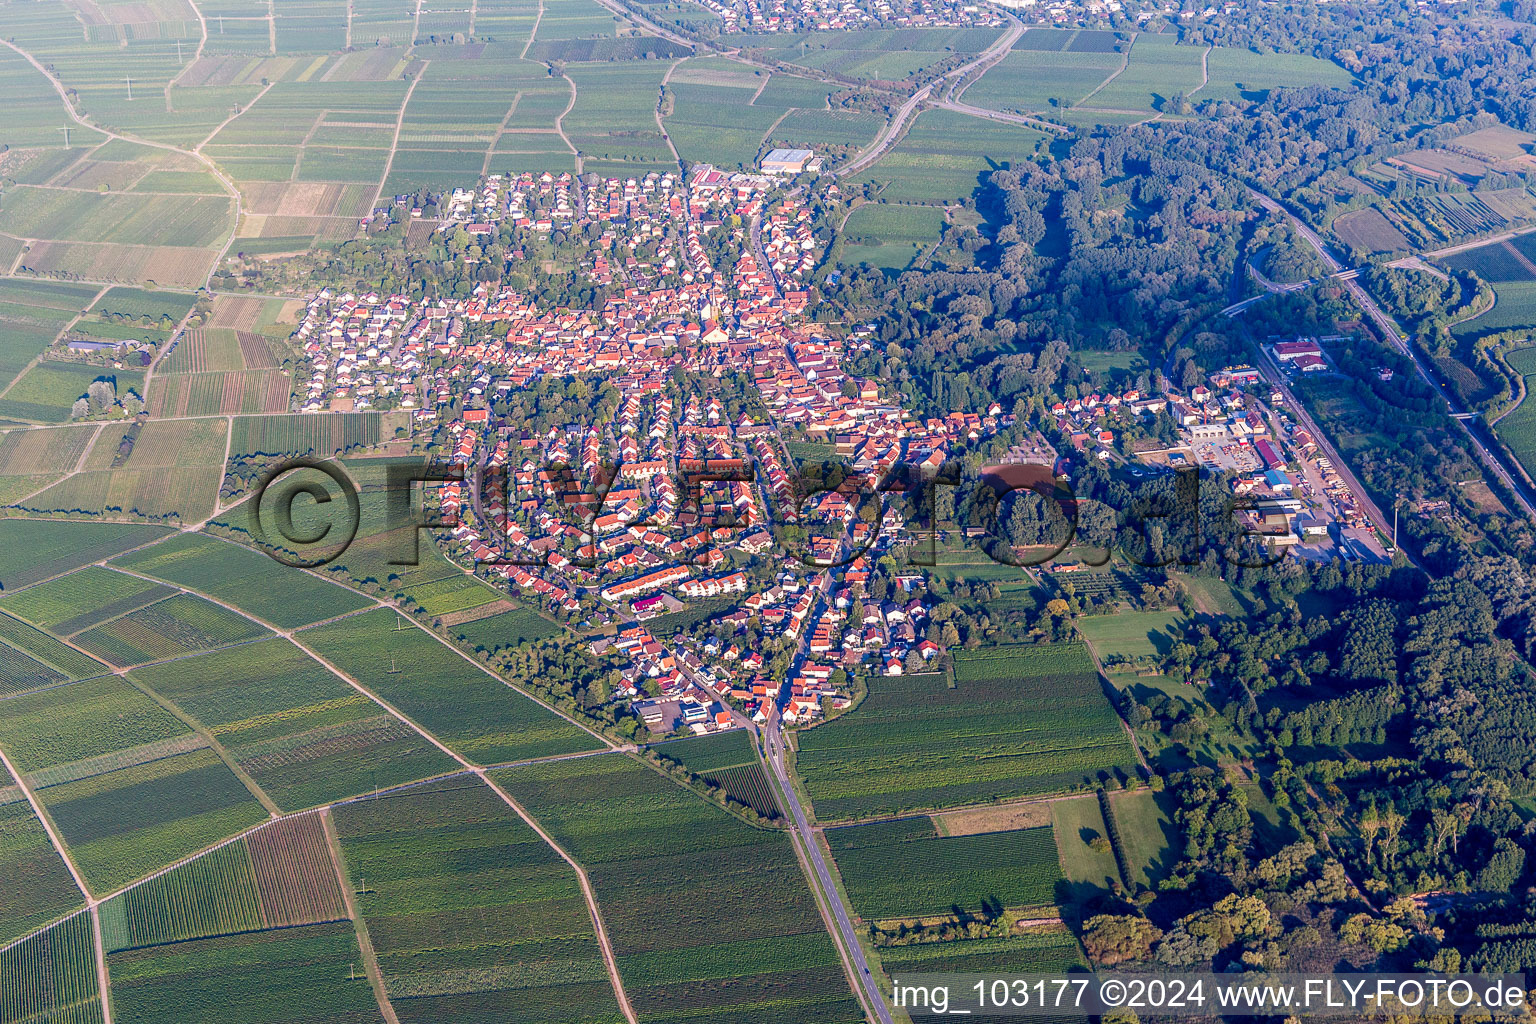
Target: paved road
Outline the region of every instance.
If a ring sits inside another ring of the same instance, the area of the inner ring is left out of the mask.
[[[834,173],[841,175],[855,174],[872,164],[894,145],[907,121],[919,105],[928,99],[936,86],[944,85],[946,98],[940,105],[955,109],[965,109],[963,105],[948,99],[946,94],[957,83],[950,80],[962,80],[972,71],[981,66],[1001,59],[1024,33],[1026,27],[1017,19],[1008,14],[1010,25],[1008,31],[975,59],[949,72],[918,90],[901,106],[869,150],[858,156]]]
[[[1340,275],[1345,269],[1315,232],[1291,212],[1269,197],[1250,188],[1250,194],[1266,209],[1284,214],[1296,230],[1314,249],[1348,290],[1383,336],[1412,361],[1420,376],[1440,398],[1449,413],[1454,416],[1465,412],[1453,400],[1393,321],[1353,277]],[[1499,478],[1528,516],[1536,517],[1536,509],[1514,477],[1505,467],[1499,457],[1491,450],[1462,421],[1456,420],[1460,429],[1485,466]]]
[[[792,824],[799,836],[832,912],[857,979],[881,1024],[893,1024],[893,1020],[877,980],[872,973],[846,906],[836,886],[806,815],[788,775],[784,757],[784,741],[776,712],[764,732],[768,753],[768,761],[781,786],[792,817]]]

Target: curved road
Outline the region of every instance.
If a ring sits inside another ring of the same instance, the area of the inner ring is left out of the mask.
[[[997,61],[1007,54],[1025,31],[1025,25],[1012,15],[1008,15],[1009,30],[977,58],[949,72],[919,89],[901,106],[869,149],[835,172],[840,175],[857,173],[872,164],[894,145],[907,121],[921,103],[927,100],[935,86],[947,84],[951,89],[954,84],[950,79],[962,79],[976,68]],[[946,98],[938,105],[963,111],[965,106],[947,98],[947,89]]]

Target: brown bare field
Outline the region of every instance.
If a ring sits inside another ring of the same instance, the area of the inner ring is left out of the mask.
[[[252,865],[257,880],[263,923],[270,928],[346,919],[347,913],[319,814],[307,814],[294,818],[281,819],[254,832],[247,839]]]
[[[243,363],[247,369],[267,369],[276,368],[281,365],[280,360],[265,337],[250,332],[238,331],[236,334]]]
[[[255,327],[265,301],[259,298],[225,295],[219,295],[213,301],[209,326],[226,327],[241,330],[250,331]]]
[[[75,242],[44,241],[36,243],[24,258],[23,265],[39,272],[71,274],[83,279],[130,283],[152,282],[165,287],[196,288],[204,284],[217,252],[209,249],[163,246],[144,246]]]
[[[491,603],[462,611],[445,614],[438,617],[445,626],[454,626],[476,621],[509,611],[515,610],[519,606],[514,602],[507,600],[498,600]]]
[[[962,836],[1039,827],[1051,824],[1052,812],[1050,803],[1041,801],[1034,802],[961,810],[931,816],[935,826],[942,836]]]

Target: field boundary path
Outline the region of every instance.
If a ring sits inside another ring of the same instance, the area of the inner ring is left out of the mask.
[[[475,765],[440,741],[430,732],[368,688],[298,640],[291,641],[334,675],[386,710],[485,784],[556,852],[576,873],[591,917],[610,981],[621,1008],[629,1024],[638,1024],[638,1020],[623,987],[612,946],[587,874],[578,862],[544,830],[538,822],[489,777],[487,769]]]
[[[106,962],[98,909],[100,901],[93,896],[70,853],[41,802],[36,796],[30,785],[2,749],[0,749],[0,762],[22,792],[69,872],[86,903],[84,911],[89,914],[92,930],[95,963],[104,1024],[112,1024],[110,997],[110,982]],[[14,945],[29,936],[24,936],[9,945]]]
[[[388,157],[384,171],[370,207],[370,212],[378,207],[389,178],[397,152],[405,114],[417,85],[423,78],[431,60],[424,60],[408,87],[397,117]],[[418,1],[417,14],[419,19],[420,5]]]
[[[357,911],[345,865],[344,853],[334,826],[330,806],[320,810],[322,827],[347,913],[353,924],[363,966],[374,992],[377,1004],[386,1024],[399,1024],[398,1017],[389,999],[365,919]]]
[[[0,38],[1,43],[25,59],[52,84],[71,119],[81,126],[100,133],[108,137],[147,147],[189,156],[205,166],[233,200],[233,219],[227,240],[212,262],[205,283],[210,291],[213,277],[229,248],[233,245],[242,214],[242,196],[238,188],[217,164],[197,150],[187,150],[168,143],[148,140],[94,124],[79,112],[61,80],[31,53],[5,38]]]
[[[1084,108],[1089,100],[1122,74],[1127,69],[1131,52],[1140,33],[1133,31],[1130,41],[1122,57],[1122,64],[1089,93],[1070,106],[1073,109]],[[1134,111],[1134,113],[1142,113],[1142,111]],[[1100,108],[1087,108],[1091,109],[1102,109]]]

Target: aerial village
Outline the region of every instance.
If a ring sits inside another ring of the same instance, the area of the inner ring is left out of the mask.
[[[902,542],[904,525],[892,502],[862,502],[845,487],[804,496],[791,445],[810,445],[849,466],[873,493],[899,464],[924,472],[1015,422],[999,407],[923,420],[892,401],[876,380],[851,375],[843,364],[874,344],[869,329],[831,329],[806,317],[812,275],[822,255],[807,209],[772,175],[723,172],[705,165],[688,172],[583,181],[569,174],[494,175],[442,198],[435,230],[485,239],[510,225],[526,247],[557,231],[585,231],[583,274],[609,297],[601,309],[545,309],[510,288],[479,284],[467,301],[319,292],[310,300],[295,336],[309,367],[298,398],[303,412],[348,411],[387,405],[410,413],[419,435],[432,436],[467,478],[435,489],[445,520],[458,523],[443,540],[462,566],[552,616],[602,629],[594,648],[622,662],[624,698],[656,734],[727,729],[776,715],[793,725],[846,704],[848,672],[899,675],[943,655],[939,629],[929,629],[924,575],[881,568],[880,556]],[[1237,473],[1233,489],[1254,496],[1253,524],[1281,544],[1329,533],[1320,513],[1354,524],[1350,494],[1305,432],[1253,397],[1259,371],[1234,366],[1185,394],[1095,394],[1052,406],[1048,418],[1084,457],[1124,463],[1138,474],[1196,464]],[[605,422],[563,422],[539,431],[496,414],[497,402],[547,380],[599,379],[616,392],[617,406]],[[1124,426],[1168,413],[1179,429],[1176,444],[1126,449]],[[745,382],[752,401],[725,403],[707,382]],[[1018,459],[1065,466],[1048,444]],[[774,525],[796,526],[795,543],[782,543]]]
[[[790,32],[808,30],[842,30],[878,27],[904,28],[982,26],[1002,25],[1003,19],[989,6],[954,0],[877,0],[873,3],[856,3],[851,0],[701,0],[702,5],[718,15],[724,32]]]

